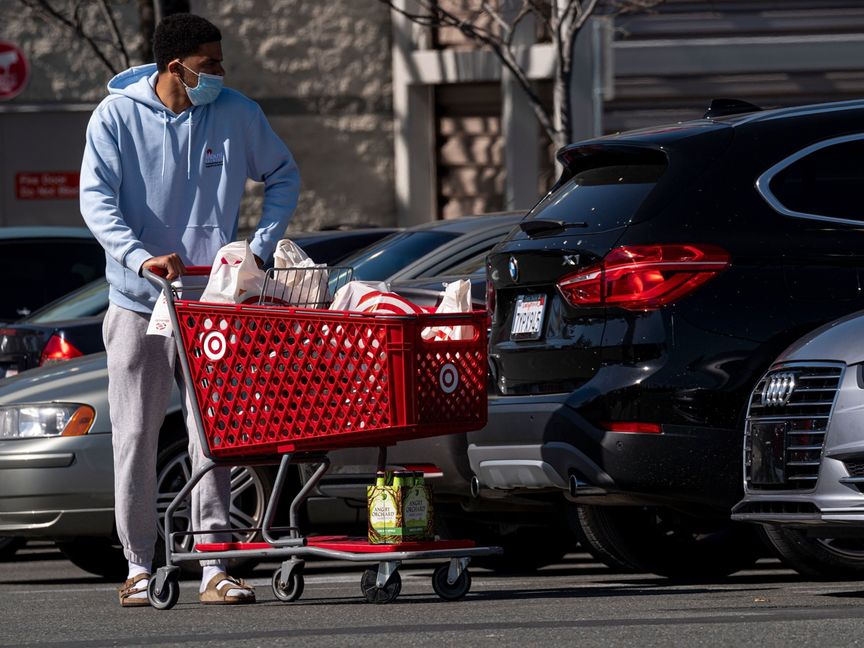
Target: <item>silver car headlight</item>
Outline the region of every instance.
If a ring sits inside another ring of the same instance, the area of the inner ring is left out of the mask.
[[[29,403],[24,404],[0,406],[0,440],[65,436],[80,436],[88,433],[95,419],[95,410],[87,405],[68,403]]]

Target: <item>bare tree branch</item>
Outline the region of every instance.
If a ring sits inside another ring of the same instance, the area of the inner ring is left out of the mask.
[[[94,37],[85,32],[80,14],[81,4],[76,2],[73,13],[73,21],[68,18],[49,4],[48,0],[19,0],[23,5],[40,15],[49,22],[53,21],[58,23],[65,28],[73,32],[87,44],[97,57],[114,75],[119,72],[97,43]]]
[[[519,11],[512,20],[510,35],[506,45],[511,48],[513,37],[518,33],[518,29],[524,19],[529,16],[535,13],[530,3],[523,0],[523,4]]]
[[[444,6],[446,0],[411,0],[422,12],[416,13],[396,5],[395,0],[378,0],[416,24],[432,29],[455,28],[468,39],[492,52],[523,89],[540,124],[552,141],[560,145],[568,141],[572,121],[569,89],[573,64],[574,44],[578,35],[587,22],[602,6],[605,14],[611,16],[648,11],[660,5],[664,0],[522,0],[519,9],[511,17],[500,10],[500,3],[489,0],[476,0],[475,8],[460,16]],[[551,35],[556,54],[554,82],[555,107],[558,111],[554,114],[540,99],[514,51],[514,37],[520,22],[532,13]],[[481,18],[491,21],[492,30],[478,23]]]
[[[502,35],[501,42],[509,43],[512,39],[512,35],[515,31],[515,27],[506,21],[502,15],[489,4],[489,2],[484,1],[481,2],[481,6],[486,13],[492,18],[493,22],[499,26]]]
[[[123,59],[124,68],[130,67],[130,59],[117,25],[114,14],[107,0],[99,0],[99,4],[108,24],[114,40],[114,47],[119,50]]]

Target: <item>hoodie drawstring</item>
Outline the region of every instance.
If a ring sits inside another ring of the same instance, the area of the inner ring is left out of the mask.
[[[187,149],[187,180],[191,178],[191,157],[192,135],[192,129],[193,123],[192,113],[190,109],[190,112],[188,121],[189,127],[189,133]]]
[[[165,112],[162,112],[163,122],[162,159],[161,179],[164,181],[167,153],[167,129],[169,118]],[[193,126],[192,119],[192,114],[190,113],[188,121],[189,132],[187,146],[187,180],[191,178],[191,154]]]
[[[164,176],[166,160],[166,149],[167,127],[168,116],[162,111],[163,121],[163,137],[162,144],[163,148],[162,153],[162,161],[161,178],[164,183]]]

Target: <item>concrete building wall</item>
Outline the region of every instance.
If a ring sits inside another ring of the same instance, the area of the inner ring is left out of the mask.
[[[291,229],[309,229],[341,223],[394,224],[393,160],[390,13],[378,0],[329,0],[325,2],[294,0],[191,0],[191,10],[212,20],[222,30],[227,84],[259,102],[276,130],[295,154],[303,177],[301,200]],[[0,40],[12,41],[24,50],[31,63],[31,81],[25,91],[13,100],[0,104],[0,121],[13,131],[24,123],[20,111],[34,107],[68,112],[68,128],[80,132],[67,138],[80,149],[65,151],[64,169],[83,151],[83,118],[106,93],[105,84],[112,74],[73,33],[32,13],[13,0],[0,0]],[[118,3],[118,22],[130,52],[140,45],[135,3]],[[259,216],[263,187],[250,182],[242,212],[242,228],[251,227]],[[1,167],[3,192],[14,191],[14,155],[6,149]],[[22,204],[13,197],[0,201],[8,215],[32,211],[33,203]],[[31,141],[49,159],[52,144],[34,131]],[[41,207],[63,213],[75,209],[75,201],[65,200]],[[94,4],[87,24],[104,24]],[[113,59],[118,70],[123,65],[115,54]]]

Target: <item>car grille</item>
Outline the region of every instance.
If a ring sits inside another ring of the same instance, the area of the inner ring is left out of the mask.
[[[759,383],[752,393],[748,412],[745,442],[745,469],[748,488],[752,490],[811,490],[815,488],[828,425],[843,371],[843,365],[806,363],[801,365],[789,365],[769,372]]]
[[[736,507],[734,512],[735,514],[758,515],[813,515],[821,513],[816,505],[810,502],[763,501],[744,502]]]

